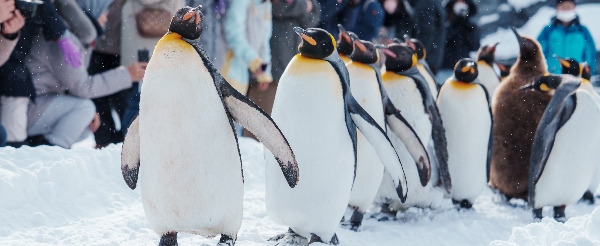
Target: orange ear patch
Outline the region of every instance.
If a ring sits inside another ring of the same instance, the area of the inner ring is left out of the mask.
[[[461,70],[461,72],[465,73],[469,71],[470,69],[470,67],[463,67]]]
[[[314,46],[315,44],[316,46],[316,41],[312,38],[302,33],[301,35],[300,33],[300,35],[304,41],[305,41]]]

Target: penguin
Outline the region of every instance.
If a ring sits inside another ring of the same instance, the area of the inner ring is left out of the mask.
[[[387,58],[385,62],[386,71],[382,76],[382,83],[391,102],[401,109],[401,114],[415,131],[429,154],[432,166],[432,175],[428,182],[420,178],[416,168],[406,165],[404,169],[407,175],[409,195],[404,205],[393,196],[393,187],[388,179],[384,177],[376,199],[376,204],[381,205],[384,212],[393,214],[398,211],[410,207],[437,208],[445,195],[449,194],[452,184],[447,164],[448,156],[446,144],[445,131],[437,106],[430,92],[428,85],[420,74],[416,66],[418,57],[406,43],[394,43],[380,48]],[[392,142],[402,158],[405,154],[403,149],[412,147],[410,145],[391,136]]]
[[[503,82],[505,79],[510,73],[510,71],[512,67],[512,65],[508,64],[496,63],[497,66],[500,72],[499,71],[500,77],[500,82]],[[491,95],[492,97],[493,99],[493,95]]]
[[[435,79],[435,75],[434,75],[425,59],[426,57],[426,51],[425,47],[421,41],[417,39],[413,38],[406,34],[404,36],[405,43],[408,44],[417,56],[418,61],[416,66],[420,73],[425,79],[428,84],[430,91],[432,96],[437,100],[439,86]]]
[[[286,180],[275,174],[280,170],[275,158],[266,150],[266,192],[265,199],[268,216],[276,222],[289,227],[288,232],[269,239],[273,241],[305,240],[309,243],[322,242],[335,245],[339,243],[335,232],[348,204],[355,175],[357,162],[357,128],[373,147],[394,183],[398,198],[405,202],[407,195],[407,184],[402,164],[384,131],[372,117],[365,111],[351,94],[349,76],[347,69],[337,52],[335,38],[325,30],[317,28],[303,29],[295,26],[294,30],[302,39],[298,49],[300,53],[291,60],[281,77],[273,106],[272,116],[287,138],[297,158],[302,180],[293,190],[284,186]]]
[[[350,89],[357,102],[373,117],[382,129],[389,125],[388,136],[391,140],[393,136],[399,138],[413,148],[410,152],[416,156],[405,158],[398,152],[402,163],[410,163],[416,159],[415,166],[423,183],[427,182],[431,175],[431,167],[427,153],[419,138],[411,127],[398,111],[397,107],[390,101],[382,84],[379,64],[380,56],[376,47],[372,42],[360,40],[354,33],[350,33],[354,48],[350,57],[352,61],[346,64],[350,77]],[[357,131],[357,165],[356,176],[348,205],[353,209],[353,213],[349,221],[350,229],[356,231],[360,227],[365,212],[372,204],[379,188],[384,174],[384,168],[372,146],[368,143],[360,131]]]
[[[517,38],[520,50],[516,63],[512,67],[509,75],[497,88],[492,100],[492,111],[494,120],[492,156],[490,170],[490,186],[508,199],[514,198],[527,199],[527,189],[529,169],[529,161],[535,131],[547,105],[550,101],[551,95],[540,93],[528,93],[519,88],[532,82],[547,71],[545,57],[539,44],[535,39],[527,37],[521,37],[513,27],[513,31]]]
[[[580,63],[580,65],[582,68],[582,72],[581,77],[586,80],[591,81],[592,73],[591,75],[591,70],[589,64],[586,62],[582,62],[584,63]]]
[[[562,74],[569,74],[579,78],[581,78],[581,83],[580,88],[585,90],[593,97],[596,102],[600,105],[600,95],[598,95],[593,86],[589,80],[591,77],[589,66],[587,63],[579,63],[575,60],[571,58],[562,58],[556,55],[553,56],[558,59],[562,69]],[[581,201],[591,204],[595,203],[594,193],[597,189],[600,183],[600,163],[598,163],[590,184],[581,199]],[[583,78],[584,74],[586,78]]]
[[[237,122],[254,133],[258,138],[277,157],[276,162],[286,181],[286,186],[295,187],[299,180],[299,171],[295,156],[286,138],[272,119],[256,105],[229,85],[210,61],[199,41],[202,31],[204,17],[199,6],[195,8],[186,7],[179,9],[172,18],[168,32],[158,41],[148,65],[141,90],[140,111],[129,127],[122,149],[121,167],[124,180],[131,189],[136,189],[139,173],[143,207],[150,226],[161,237],[159,245],[177,245],[177,233],[182,232],[211,237],[222,234],[218,245],[234,245],[242,222],[243,178],[241,158],[233,121]]]
[[[491,136],[493,119],[491,114],[489,94],[483,84],[478,82],[478,63],[470,59],[466,58],[458,61],[454,69],[454,76],[448,79],[442,86],[437,103],[446,131],[446,137],[448,144],[448,166],[453,182],[451,196],[454,204],[459,204],[460,208],[471,209],[476,198],[483,192],[488,180],[489,161],[491,156]]]
[[[348,63],[352,60],[348,57],[352,54],[353,50],[353,43],[352,39],[350,35],[352,32],[347,31],[341,24],[338,24],[339,34],[339,36],[337,42],[337,51],[340,57],[344,63]]]
[[[552,98],[545,110],[536,130],[531,152],[528,182],[528,199],[535,220],[540,220],[542,216],[542,210],[544,206],[554,206],[554,219],[560,222],[565,222],[565,206],[573,203],[579,200],[587,189],[596,168],[600,154],[597,150],[600,146],[600,129],[588,126],[600,121],[600,108],[592,96],[585,90],[580,88],[581,80],[571,75],[553,75],[545,74],[532,83],[520,89],[531,94],[549,94]]]
[[[489,95],[494,95],[496,89],[500,83],[500,78],[494,70],[494,64],[496,47],[500,43],[496,43],[492,45],[485,45],[480,48],[477,53],[477,59],[476,57],[478,67],[479,75],[478,79],[485,87]],[[490,102],[491,105],[491,99]]]

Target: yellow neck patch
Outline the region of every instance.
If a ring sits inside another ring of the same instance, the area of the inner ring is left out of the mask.
[[[540,83],[540,90],[545,91],[543,92],[547,92],[551,90],[546,84],[542,83],[541,85]]]
[[[156,45],[155,50],[159,50],[168,47],[168,49],[178,48],[183,50],[187,50],[188,49],[193,50],[193,47],[188,43],[183,40],[182,41],[182,36],[176,33],[169,32],[160,39]]]
[[[454,81],[448,81],[453,88],[461,90],[471,89],[478,86],[474,83],[468,83],[452,80]]]
[[[393,72],[386,71],[386,72],[382,74],[382,82],[386,83],[395,82],[393,81],[403,80],[407,78],[406,76],[400,75]]]
[[[418,60],[417,56],[415,55],[417,54],[413,54],[412,57],[412,63],[411,67],[415,66],[417,64]]]
[[[584,83],[592,83],[590,81],[584,78],[581,78],[581,82]]]
[[[329,33],[330,39],[331,37],[332,43],[334,48],[337,48],[337,43],[334,37],[330,34]]]

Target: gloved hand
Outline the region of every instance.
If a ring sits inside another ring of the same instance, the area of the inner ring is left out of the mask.
[[[82,64],[81,58],[82,56],[76,44],[68,37],[61,37],[57,42],[64,56],[65,60],[66,63],[71,65],[73,68],[77,68],[81,66]]]

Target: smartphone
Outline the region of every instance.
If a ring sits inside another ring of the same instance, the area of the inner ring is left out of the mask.
[[[149,50],[145,49],[139,49],[138,52],[138,62],[149,62],[150,59]]]

